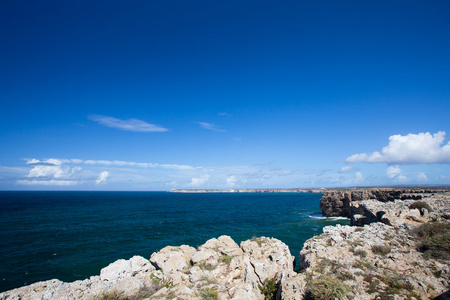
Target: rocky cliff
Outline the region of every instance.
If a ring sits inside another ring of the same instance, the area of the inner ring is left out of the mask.
[[[294,259],[286,245],[277,239],[261,237],[245,241],[239,246],[229,236],[222,236],[208,241],[197,249],[185,245],[177,247],[168,246],[158,252],[151,255],[150,260],[137,256],[127,260],[119,260],[102,269],[99,276],[95,276],[83,281],[77,281],[70,283],[65,283],[55,279],[37,283],[0,294],[0,299],[175,299],[265,299],[265,295],[279,293],[278,298],[295,299],[294,295],[298,291],[291,291],[292,295],[282,291],[278,288],[284,278],[284,285],[289,284],[296,287],[296,282],[288,283],[287,279],[298,275],[294,271]]]
[[[365,197],[374,197],[377,193],[353,193],[335,191],[335,198],[348,199],[350,215],[353,224],[359,226],[326,226],[322,234],[307,241],[301,251],[301,272],[294,272],[294,259],[286,245],[277,239],[262,237],[245,241],[238,245],[227,235],[212,239],[196,249],[186,245],[175,247],[169,246],[152,254],[149,260],[136,256],[128,260],[118,260],[101,270],[100,275],[81,281],[65,283],[55,279],[0,293],[0,299],[185,299],[363,299],[450,299],[450,193],[429,194],[420,201],[400,199],[407,193],[398,194],[399,199],[390,199],[392,193],[379,193],[382,200],[361,200]],[[418,193],[410,193],[411,198]]]
[[[450,193],[429,196],[420,201],[398,199],[393,201],[383,202],[376,200],[365,200],[352,203],[350,210],[353,224],[361,226],[329,226],[324,228],[323,234],[307,241],[301,252],[301,264],[308,281],[309,290],[323,296],[326,291],[345,299],[449,299],[450,277]]]
[[[373,199],[383,202],[387,202],[399,199],[403,200],[410,199],[419,200],[426,196],[436,193],[441,193],[447,191],[442,189],[397,189],[375,188],[371,188],[369,189],[352,189],[334,190],[324,191],[320,203],[320,208],[323,215],[327,217],[351,217],[351,203],[357,201]]]

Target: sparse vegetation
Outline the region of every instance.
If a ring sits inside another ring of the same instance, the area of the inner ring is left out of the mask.
[[[362,270],[366,270],[372,267],[372,263],[371,265],[369,262],[361,260],[355,260],[355,261],[352,266],[353,268],[357,268]]]
[[[199,296],[204,300],[214,300],[218,299],[218,291],[214,289],[207,287],[205,287],[200,291]]]
[[[151,278],[153,285],[153,287],[156,291],[164,287],[169,288],[172,286],[169,281],[165,278],[160,278],[155,275],[152,273],[151,272],[150,277]]]
[[[203,281],[205,281],[206,285],[216,284],[217,282],[218,281],[214,278],[206,277],[208,276],[204,276],[200,279]]]
[[[224,255],[220,257],[219,260],[222,263],[226,264],[230,264],[232,260],[235,256]]]
[[[132,297],[129,297],[128,300],[140,300],[149,298],[150,296],[156,292],[157,291],[153,288],[145,287],[141,287],[138,292],[137,294]]]
[[[265,281],[263,286],[259,285],[259,288],[261,292],[265,297],[265,299],[270,300],[275,299],[276,294],[279,286],[279,282],[276,281],[278,280],[274,277]]]
[[[122,291],[114,290],[110,290],[112,291],[105,292],[95,297],[94,296],[94,300],[127,300],[127,298],[124,292]]]
[[[367,256],[367,252],[366,251],[362,249],[357,249],[359,250],[354,250],[354,254],[360,256],[361,258],[365,258]]]
[[[450,223],[432,222],[421,225],[414,229],[413,233],[414,232],[418,238],[416,243],[418,247],[419,251],[423,252],[424,257],[428,259],[435,259],[447,261],[450,260]]]
[[[369,274],[365,276],[363,280],[369,284],[367,292],[371,294],[376,293],[379,295],[375,299],[394,299],[394,295],[402,294],[406,294],[407,298],[405,299],[412,299],[412,297],[418,299],[422,298],[414,292],[414,288],[406,279],[401,276],[397,276],[393,277]],[[380,289],[380,283],[384,283],[384,288]]]
[[[383,256],[387,255],[391,251],[391,247],[390,246],[382,245],[375,245],[371,247],[371,251],[375,254]]]
[[[365,244],[361,241],[359,240],[357,241],[351,242],[350,245],[352,247],[362,246]]]
[[[355,276],[350,272],[346,270],[342,269],[336,273],[337,278],[342,281],[349,280],[355,280]]]
[[[411,209],[418,209],[420,212],[422,216],[423,214],[421,210],[424,208],[429,211],[427,212],[431,212],[433,211],[430,205],[427,203],[423,201],[417,201],[413,203],[408,207]]]
[[[333,276],[329,275],[323,275],[317,278],[309,280],[309,281],[307,286],[310,292],[313,299],[316,300],[340,299],[343,299],[350,291],[350,287],[343,283],[337,278]]]
[[[318,264],[318,272],[321,273],[325,273],[326,270],[331,273],[335,273],[336,271],[337,270],[343,267],[343,265],[335,261],[330,260],[326,258],[321,258]]]
[[[211,271],[217,268],[213,265],[206,262],[207,261],[202,261],[197,264],[201,269]]]
[[[260,237],[254,237],[256,236],[252,237],[251,241],[254,241],[260,246],[267,241],[264,238]]]

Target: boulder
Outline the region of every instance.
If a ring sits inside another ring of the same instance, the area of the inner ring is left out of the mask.
[[[102,269],[100,273],[100,279],[103,280],[114,282],[118,280],[133,276],[139,273],[146,273],[155,270],[155,268],[149,261],[144,258],[140,256],[135,256],[128,260],[120,259],[113,263]]]
[[[168,274],[173,272],[180,271],[186,268],[190,265],[190,258],[191,254],[195,252],[195,248],[183,245],[178,247],[168,246],[164,248],[160,251],[152,254],[150,259],[151,263],[155,265],[159,269],[161,269],[163,273]]]

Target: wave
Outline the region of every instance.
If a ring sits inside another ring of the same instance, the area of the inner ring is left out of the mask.
[[[311,218],[325,220],[333,220],[331,221],[338,220],[349,220],[349,218],[345,217],[326,217],[319,213],[315,213],[308,216]]]

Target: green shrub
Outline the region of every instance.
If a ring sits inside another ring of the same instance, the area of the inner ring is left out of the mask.
[[[230,264],[232,260],[234,257],[235,256],[224,255],[220,257],[219,260],[222,263],[226,264]]]
[[[411,209],[418,209],[420,212],[422,216],[423,214],[421,210],[423,208],[424,208],[428,210],[428,212],[432,212],[433,211],[430,205],[427,203],[423,201],[417,201],[413,203],[408,207]]]
[[[333,261],[326,258],[320,258],[320,260],[317,266],[317,269],[319,273],[325,273],[325,271],[329,272],[334,273],[338,270],[343,267],[343,265],[333,260]]]
[[[209,264],[205,261],[202,261],[197,264],[202,270],[206,270],[211,271],[217,268],[216,267],[216,266]]]
[[[153,284],[153,288],[156,290],[158,290],[164,287],[169,288],[172,286],[167,278],[162,278],[162,279],[154,275],[154,273],[151,273],[150,276],[151,279]]]
[[[349,280],[355,280],[355,276],[350,272],[345,270],[341,270],[337,273],[336,274],[337,278],[342,281]]]
[[[329,275],[323,275],[315,279],[309,280],[307,287],[311,293],[312,298],[315,300],[322,300],[335,299],[335,298],[339,299],[343,299],[350,291],[350,287],[342,283],[340,280],[333,276]]]
[[[263,286],[259,285],[258,286],[261,292],[265,297],[265,299],[270,300],[275,299],[276,295],[279,285],[276,278],[274,277],[275,278],[268,279],[265,281]]]
[[[378,295],[373,299],[395,299],[394,295],[398,295],[407,292],[408,294],[407,299],[411,299],[411,297],[415,297],[417,299],[422,299],[418,295],[413,292],[414,288],[408,281],[407,278],[400,276],[389,277],[387,276],[367,274],[363,280],[369,284],[367,292],[370,294],[377,293]],[[384,283],[384,287],[380,289],[380,282]]]
[[[367,256],[367,252],[365,250],[359,249],[357,250],[356,251],[355,249],[354,254],[360,256],[361,258],[365,258]]]
[[[124,292],[122,291],[114,290],[110,290],[112,291],[105,292],[93,298],[96,300],[126,300],[127,298]]]
[[[414,232],[418,238],[416,244],[418,247],[419,251],[423,252],[425,258],[431,259],[430,258],[447,261],[450,260],[450,223],[433,222],[421,225],[414,229],[413,233]]]
[[[255,241],[260,247],[263,243],[267,242],[265,241],[267,240],[261,237],[257,237],[253,236],[251,240],[251,241]]]
[[[371,251],[375,254],[384,256],[391,252],[391,248],[390,246],[380,245],[375,245],[371,247]]]
[[[137,293],[137,294],[131,297],[127,298],[129,300],[140,300],[150,298],[150,296],[154,294],[157,291],[153,288],[145,287],[141,287]]]
[[[366,261],[360,260],[355,260],[353,264],[352,265],[353,268],[357,268],[362,270],[366,270],[372,267],[372,264]]]
[[[218,299],[218,291],[214,289],[206,287],[201,290],[199,296],[204,300],[214,300]]]

